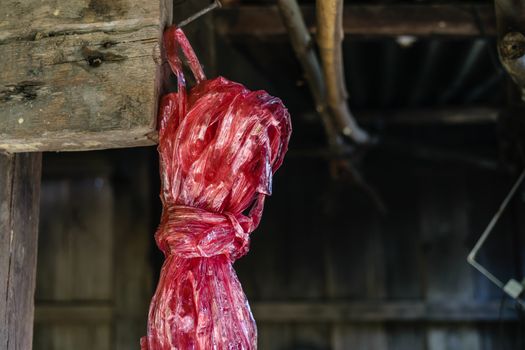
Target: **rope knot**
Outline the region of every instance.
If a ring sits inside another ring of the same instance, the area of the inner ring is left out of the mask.
[[[234,215],[230,213],[217,213],[198,208],[181,205],[167,205],[163,212],[160,225],[155,238],[158,246],[166,256],[174,256],[184,258],[193,258],[197,257],[208,258],[220,255],[226,255],[233,261],[245,255],[249,249],[249,235],[255,228],[251,218],[242,214]]]

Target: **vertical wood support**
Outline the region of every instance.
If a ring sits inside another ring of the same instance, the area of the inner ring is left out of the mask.
[[[41,167],[41,153],[24,153],[13,155],[0,155],[0,349],[12,350],[25,349],[31,349],[32,343],[36,270],[37,245]]]

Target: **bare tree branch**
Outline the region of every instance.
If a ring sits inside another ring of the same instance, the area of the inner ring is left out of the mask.
[[[367,184],[356,167],[354,167],[348,156],[348,151],[339,131],[337,123],[334,119],[335,108],[329,108],[327,104],[326,84],[318,58],[314,49],[312,39],[307,28],[296,0],[278,0],[278,5],[284,24],[287,29],[293,48],[302,68],[315,102],[316,110],[320,114],[332,153],[333,152],[343,158],[331,160],[331,172],[333,178],[350,178],[367,193],[382,214],[386,212],[386,208],[381,198],[373,188]],[[350,114],[344,97],[340,99],[344,103],[336,110],[350,117],[345,125],[351,132],[346,134],[353,138],[357,143],[365,143],[368,137],[365,132],[359,129]],[[344,86],[340,86],[340,91],[345,91]],[[344,84],[344,78],[337,83]]]
[[[278,0],[278,5],[284,24],[287,29],[293,49],[300,63],[310,90],[314,99],[316,109],[320,116],[331,148],[335,152],[343,153],[343,144],[332,117],[326,103],[326,86],[320,64],[313,47],[313,42],[309,32],[304,22],[301,11],[296,0]]]
[[[346,103],[347,95],[342,56],[343,24],[343,0],[318,0],[316,4],[317,8],[318,40],[318,44],[320,51],[326,83],[328,105],[342,133],[348,136],[359,144],[367,143],[370,140],[368,134],[358,126]]]

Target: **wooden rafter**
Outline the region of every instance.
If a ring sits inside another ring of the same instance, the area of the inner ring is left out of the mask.
[[[343,12],[343,29],[345,34],[360,36],[397,36],[401,35],[463,37],[486,35],[494,36],[497,32],[493,5],[470,5],[448,4],[422,5],[345,5]],[[226,8],[216,11],[215,18],[219,33],[229,36],[255,36],[260,39],[281,36],[286,36],[287,32],[279,16],[279,9],[275,6],[238,6]],[[307,26],[311,32],[315,32],[315,7],[310,5],[300,7]]]

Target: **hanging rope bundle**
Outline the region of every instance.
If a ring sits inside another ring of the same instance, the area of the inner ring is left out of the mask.
[[[178,91],[164,96],[160,102],[159,129],[159,146],[163,212],[160,225],[155,237],[157,244],[166,257],[157,289],[150,306],[147,336],[141,340],[142,350],[193,349],[203,350],[216,349],[256,349],[257,331],[247,300],[231,264],[249,251],[249,234],[258,226],[262,214],[265,197],[271,194],[272,175],[281,165],[287,148],[291,130],[290,117],[281,100],[261,91],[250,91],[241,85],[221,77],[206,81],[201,65],[181,29],[169,28],[164,35],[164,44],[169,63],[178,80]],[[196,85],[187,93],[181,61],[177,55],[181,49],[196,80]]]

